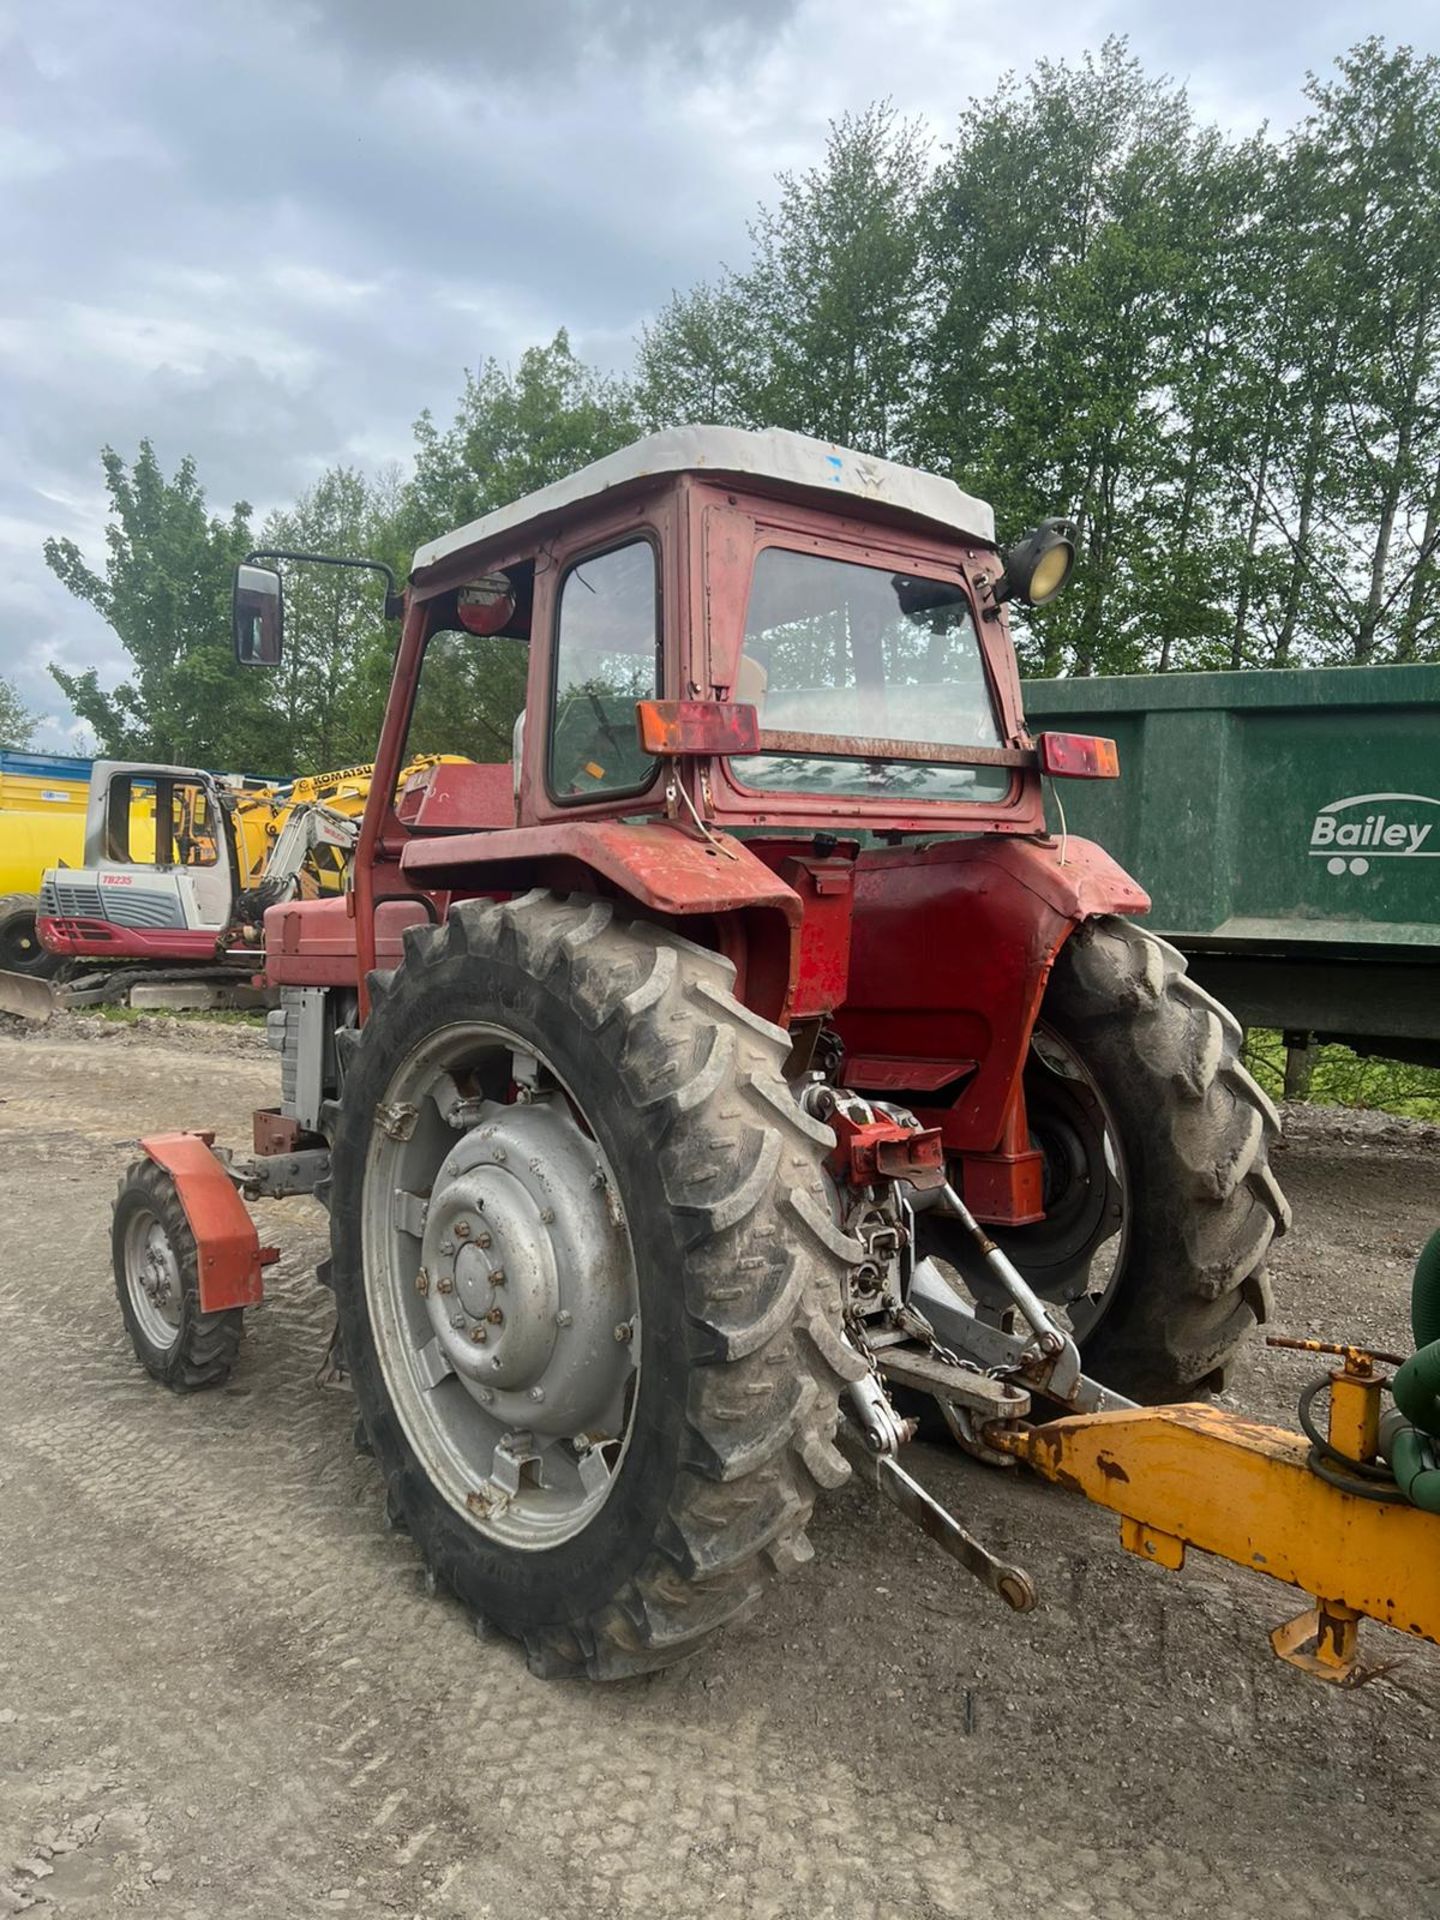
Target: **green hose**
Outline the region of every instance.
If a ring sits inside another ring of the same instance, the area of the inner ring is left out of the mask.
[[[1412,1289],[1411,1320],[1418,1351],[1396,1371],[1391,1388],[1395,1408],[1384,1415],[1381,1426],[1381,1451],[1389,1462],[1399,1488],[1416,1507],[1440,1514],[1440,1408],[1440,1234],[1437,1230],[1426,1243],[1417,1262]]]
[[[1440,1229],[1430,1237],[1421,1252],[1416,1266],[1412,1288],[1411,1309],[1412,1332],[1417,1348],[1425,1348],[1440,1339]]]

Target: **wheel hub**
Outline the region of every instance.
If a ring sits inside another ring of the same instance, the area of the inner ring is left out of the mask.
[[[555,1095],[511,1107],[488,1102],[478,1123],[449,1151],[435,1177],[420,1250],[429,1320],[441,1352],[475,1399],[502,1424],[549,1437],[618,1430],[620,1400],[633,1363],[613,1330],[629,1311],[629,1246],[592,1142],[579,1127],[562,1096]]]
[[[138,1319],[148,1338],[159,1347],[169,1346],[178,1332],[181,1320],[182,1286],[178,1262],[166,1230],[159,1220],[143,1214],[134,1218],[125,1245],[125,1273],[127,1288]]]

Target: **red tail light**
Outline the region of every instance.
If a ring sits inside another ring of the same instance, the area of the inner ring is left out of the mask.
[[[691,700],[644,700],[636,702],[637,722],[641,748],[648,754],[666,757],[693,755],[749,755],[759,752],[759,729],[756,708],[749,703]]]
[[[1119,774],[1118,750],[1114,740],[1102,737],[1044,731],[1038,738],[1041,768],[1044,773],[1055,776],[1095,779],[1117,778]]]

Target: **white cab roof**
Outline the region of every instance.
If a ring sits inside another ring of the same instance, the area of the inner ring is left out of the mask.
[[[467,548],[623,486],[656,476],[693,470],[778,483],[868,503],[878,503],[978,541],[995,542],[993,509],[945,478],[785,430],[751,431],[715,426],[686,426],[659,432],[588,465],[573,474],[422,546],[412,562],[417,573]]]

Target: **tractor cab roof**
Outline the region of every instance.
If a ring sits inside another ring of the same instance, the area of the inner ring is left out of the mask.
[[[782,429],[752,431],[716,426],[683,426],[653,434],[570,475],[420,547],[412,563],[416,574],[456,555],[607,495],[619,495],[662,476],[686,474],[749,481],[762,490],[825,496],[853,512],[855,503],[993,545],[995,535],[993,509],[946,478]]]

